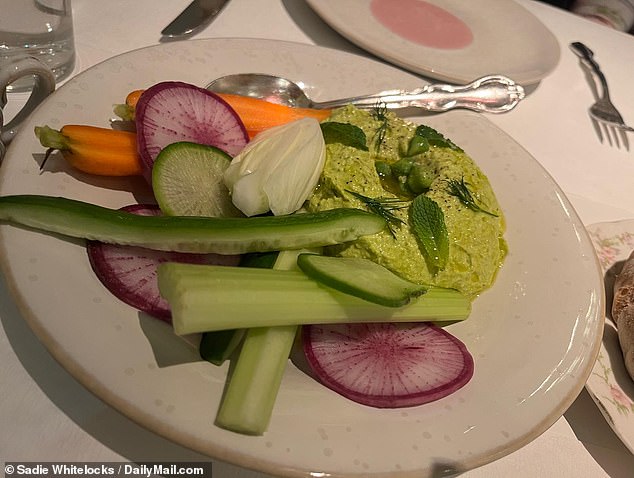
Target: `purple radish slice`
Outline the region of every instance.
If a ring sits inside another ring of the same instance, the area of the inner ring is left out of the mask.
[[[140,247],[109,244],[96,241],[87,241],[87,252],[91,266],[97,277],[110,292],[125,303],[156,318],[171,323],[171,312],[168,303],[160,296],[157,279],[157,268],[159,264],[167,261],[200,264],[238,265],[239,256],[187,253],[156,251]],[[141,215],[161,215],[160,209],[154,205],[131,205],[121,209],[126,211]]]
[[[169,144],[181,141],[187,141],[217,147],[233,157],[244,148],[249,139],[245,126],[233,108],[219,96],[205,89],[188,83],[167,81],[153,85],[142,93],[135,108],[135,122],[137,134],[137,145],[145,178],[151,182],[151,168],[160,150]]]
[[[473,377],[474,367],[473,359],[462,342],[442,328],[429,323],[359,323],[353,324],[313,325],[304,326],[302,333],[304,352],[312,371],[324,385],[343,396],[358,403],[379,408],[395,408],[416,406],[443,398],[464,386]]]

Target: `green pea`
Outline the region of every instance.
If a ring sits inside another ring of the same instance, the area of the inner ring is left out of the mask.
[[[411,170],[415,162],[410,158],[403,158],[396,162],[391,165],[392,174],[396,177],[403,176],[407,176]]]
[[[375,164],[375,168],[377,172],[377,174],[381,177],[388,177],[392,175],[392,169],[390,165],[386,162],[384,161],[376,161]]]
[[[409,174],[408,173],[406,184],[411,191],[417,194],[423,193],[429,189],[436,175],[432,168],[421,164],[417,164],[412,167]]]
[[[413,136],[409,144],[407,152],[407,156],[413,156],[424,153],[429,150],[429,141],[425,137],[418,135]]]

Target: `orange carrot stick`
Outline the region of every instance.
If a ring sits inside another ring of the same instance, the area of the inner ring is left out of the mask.
[[[65,160],[76,169],[91,174],[106,176],[125,176],[140,175],[142,172],[137,153],[136,137],[135,133],[91,126],[79,125],[66,125],[58,131],[46,126],[35,128],[35,133],[43,147],[49,148],[45,158],[45,162],[53,150],[60,150]]]
[[[330,114],[332,110],[321,110],[305,108],[296,108],[278,104],[259,99],[244,96],[228,94],[220,94],[219,96],[227,102],[236,112],[243,122],[250,137],[269,128],[288,123],[292,121],[306,117],[311,117],[323,122]]]
[[[144,91],[145,90],[139,89],[138,90],[134,90],[129,93],[126,98],[126,105],[127,105],[132,108],[135,108],[137,103],[138,103],[139,98]]]

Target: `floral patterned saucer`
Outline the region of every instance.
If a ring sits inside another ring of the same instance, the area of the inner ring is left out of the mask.
[[[611,318],[612,293],[614,280],[622,265],[634,249],[634,219],[588,225],[587,229],[594,245],[603,270],[606,288],[606,320],[603,339],[597,361],[586,384],[587,389],[611,427],[633,454],[634,452],[634,382],[626,371],[618,339],[616,328]]]

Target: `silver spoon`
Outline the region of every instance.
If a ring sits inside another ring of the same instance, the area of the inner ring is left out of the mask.
[[[207,89],[218,93],[235,94],[267,99],[273,102],[299,107],[319,109],[330,109],[351,104],[363,109],[371,109],[380,104],[390,109],[411,108],[421,108],[427,111],[440,112],[455,108],[464,108],[479,112],[502,113],[513,109],[525,96],[524,88],[507,77],[496,75],[486,76],[466,85],[432,84],[411,91],[395,90],[384,91],[379,93],[323,102],[313,102],[297,84],[284,78],[263,74],[245,73],[247,74],[233,74],[216,79],[207,85]]]

